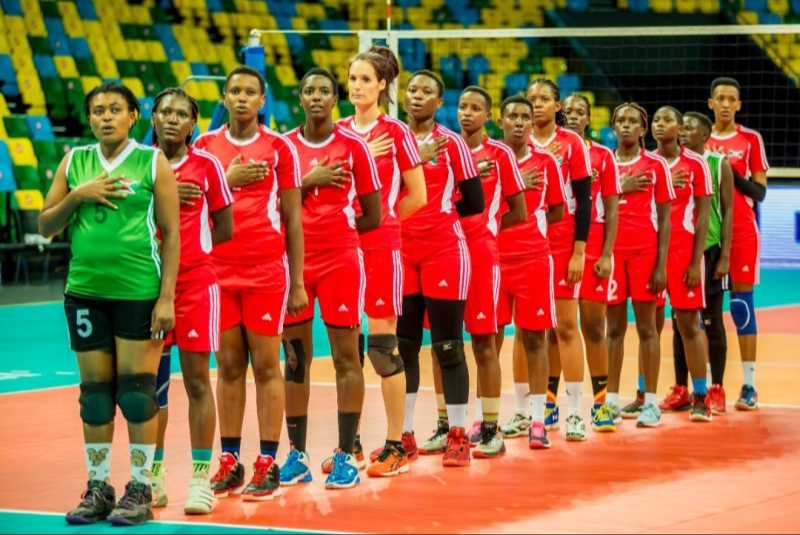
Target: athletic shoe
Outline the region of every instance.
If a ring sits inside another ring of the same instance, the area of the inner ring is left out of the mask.
[[[611,418],[614,424],[619,425],[622,423],[623,419],[621,415],[621,409],[617,404],[608,402],[607,401],[606,406],[608,409],[610,418]]]
[[[217,472],[210,480],[210,486],[214,494],[217,499],[223,499],[231,495],[240,494],[244,486],[245,468],[231,453],[225,452],[220,457],[220,466]]]
[[[501,456],[506,452],[506,450],[502,436],[498,429],[497,422],[491,422],[485,421],[481,423],[480,432],[480,439],[474,450],[473,456],[477,458],[493,458]]]
[[[595,403],[591,409],[591,417],[593,429],[598,432],[616,432],[616,427],[610,405]],[[619,410],[617,406],[617,411]]]
[[[532,422],[529,432],[529,449],[550,449],[550,442],[548,438],[546,428],[543,422]]]
[[[750,385],[745,384],[742,387],[739,398],[735,404],[735,408],[738,410],[755,410],[758,408],[757,401],[757,391]]]
[[[355,442],[353,454],[359,470],[364,469],[367,465],[367,461],[364,456],[363,447],[360,442]],[[321,466],[322,472],[326,474],[330,474],[333,468],[335,452],[334,455],[324,460]]]
[[[659,405],[659,409],[663,411],[679,411],[688,410],[693,407],[689,394],[688,387],[676,384],[671,387],[670,392],[664,400]]]
[[[114,509],[116,501],[115,492],[114,488],[106,482],[92,479],[88,481],[87,490],[83,492],[80,504],[66,515],[66,521],[68,524],[79,525],[92,524],[106,519],[109,513]]]
[[[707,396],[704,394],[693,394],[691,399],[692,405],[690,416],[690,420],[696,422],[708,422],[712,421],[712,413],[707,401]]]
[[[419,456],[419,451],[416,442],[415,436],[413,431],[409,432],[404,432],[402,435],[402,444],[407,456],[408,460],[411,461],[417,459]]]
[[[475,447],[481,440],[481,431],[482,421],[476,420],[466,434],[468,438],[470,443],[470,447]]]
[[[726,398],[724,388],[718,384],[713,384],[709,389],[706,400],[711,410],[712,414],[717,415],[726,415]]]
[[[210,514],[216,501],[208,479],[208,473],[204,471],[200,471],[193,474],[189,484],[188,496],[185,503],[184,510],[185,513],[191,515]]]
[[[559,419],[559,409],[558,405],[554,402],[546,402],[545,407],[545,426],[548,431],[555,431],[559,430],[560,426]]]
[[[432,455],[444,453],[447,447],[447,437],[450,430],[448,422],[445,420],[438,420],[437,429],[431,437],[419,446],[418,451],[419,455]]]
[[[307,483],[313,480],[310,468],[310,460],[307,453],[299,451],[292,447],[283,466],[280,468],[280,486],[292,486],[298,483]]]
[[[645,404],[644,397],[644,392],[637,390],[636,399],[631,403],[620,410],[621,417],[624,419],[632,419],[637,418],[641,415],[643,408]]]
[[[254,473],[251,480],[242,492],[242,499],[245,501],[266,501],[274,499],[282,494],[280,487],[280,469],[271,456],[259,455],[254,464]]]
[[[354,456],[346,453],[339,449],[333,457],[332,469],[326,480],[326,489],[345,489],[354,487],[360,483],[360,478],[358,474],[360,469]]]
[[[652,428],[660,426],[661,414],[660,410],[654,403],[645,403],[642,408],[639,416],[636,422],[637,427],[645,427]]]
[[[152,510],[152,495],[150,485],[133,480],[127,483],[125,493],[119,501],[114,509],[108,514],[107,521],[113,525],[138,525],[154,518]]]
[[[374,463],[370,465],[367,471],[367,475],[371,477],[390,477],[409,472],[409,462],[406,452],[398,450],[395,446],[386,444]]]
[[[166,491],[165,480],[166,470],[159,476],[150,475],[151,492],[153,501],[152,506],[154,508],[161,508],[166,507],[168,503],[168,499]]]
[[[451,427],[447,437],[447,443],[443,458],[443,467],[455,467],[468,466],[470,463],[470,449],[469,442],[466,436],[465,429],[461,427]]]
[[[566,441],[586,441],[587,439],[585,423],[579,414],[572,414],[567,417],[565,422],[566,424]]]
[[[525,436],[528,432],[530,428],[532,420],[531,416],[527,414],[519,412],[516,412],[500,429],[504,438],[511,438]]]

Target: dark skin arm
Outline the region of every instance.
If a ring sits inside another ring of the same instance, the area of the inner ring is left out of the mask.
[[[169,162],[162,152],[158,152],[156,167],[156,177],[154,187],[154,195],[156,222],[160,230],[162,239],[161,250],[161,284],[159,296],[152,313],[151,332],[155,334],[172,330],[175,324],[174,301],[175,289],[180,259],[180,207],[178,191],[176,181]]]
[[[232,206],[230,205],[210,214],[213,223],[213,227],[211,230],[212,244],[215,246],[225,242],[231,240],[233,236],[234,227],[233,220]]]
[[[721,235],[721,252],[719,260],[714,268],[714,279],[720,279],[729,273],[730,268],[729,263],[732,238],[733,206],[733,173],[729,160],[724,158],[721,166],[720,189],[720,209],[722,214]]]
[[[695,197],[695,203],[697,208],[697,212],[694,241],[693,246],[692,261],[683,278],[688,288],[695,288],[701,283],[702,273],[701,265],[709,228],[709,223],[711,196],[702,196],[700,197]]]
[[[565,206],[564,202],[560,204],[550,206],[546,215],[546,220],[549,225],[557,222],[562,220],[564,215]]]
[[[527,218],[527,209],[524,194],[524,192],[518,192],[518,193],[509,197],[506,197],[506,201],[509,207],[509,211],[505,212],[501,217],[500,231],[525,222]]]
[[[308,304],[308,298],[304,286],[303,276],[304,262],[304,243],[301,214],[301,191],[298,187],[290,189],[282,189],[280,193],[281,205],[281,211],[284,223],[286,235],[286,244],[289,266],[290,284],[287,311],[290,316],[297,316]]]
[[[666,264],[670,239],[671,225],[670,218],[671,202],[657,204],[658,240],[656,266],[651,276],[649,284],[649,289],[651,293],[656,294],[663,292],[666,287]]]
[[[355,219],[356,227],[359,234],[361,234],[379,228],[382,216],[382,207],[380,190],[368,194],[359,196],[359,202],[363,213]]]

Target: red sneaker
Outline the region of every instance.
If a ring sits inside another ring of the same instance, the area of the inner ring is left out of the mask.
[[[443,459],[443,467],[469,466],[470,462],[470,447],[469,440],[466,436],[465,429],[461,427],[451,427],[447,436],[447,444]]]
[[[726,415],[726,400],[724,388],[719,384],[713,384],[708,391],[707,402],[713,415]]]
[[[402,445],[406,452],[407,457],[409,461],[417,459],[419,457],[419,453],[414,433],[413,432],[404,432],[402,436]]]
[[[675,384],[671,389],[670,394],[659,404],[659,408],[663,411],[681,411],[690,409],[692,406],[688,389],[686,386]]]

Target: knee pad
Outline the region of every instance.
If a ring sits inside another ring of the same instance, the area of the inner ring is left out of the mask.
[[[306,354],[301,339],[293,339],[289,341],[282,340],[282,343],[286,359],[285,366],[285,381],[292,382],[299,384],[303,384],[305,380]],[[289,358],[292,354],[295,358],[297,366],[293,369],[289,364]]]
[[[397,345],[400,356],[403,362],[406,363],[410,361],[418,361],[421,347],[421,342],[401,337],[397,337]]]
[[[741,293],[731,293],[730,300],[730,312],[739,335],[752,335],[757,334],[756,320],[754,311],[753,296],[753,291]]]
[[[113,421],[116,413],[116,406],[114,398],[114,383],[102,383],[88,382],[80,384],[80,389],[79,402],[81,407],[80,414],[82,421],[87,424],[96,426],[109,424]]]
[[[358,334],[358,344],[359,358],[362,369],[363,370],[365,362],[365,338],[363,334]]]
[[[170,385],[171,357],[171,346],[165,346],[164,350],[163,350],[156,379],[156,392],[159,409],[166,409],[168,406],[168,393]]]
[[[464,349],[464,344],[463,340],[449,340],[432,344],[438,358],[441,369],[444,370],[458,367],[462,363],[466,361]]]
[[[389,334],[380,334],[368,336],[368,356],[374,367],[377,374],[382,377],[390,377],[401,373],[405,370],[402,358],[394,352],[397,342],[397,336]]]
[[[156,374],[132,374],[130,375],[118,375],[117,380],[116,402],[128,422],[133,423],[143,423],[149,421],[158,414],[159,409],[156,392]]]

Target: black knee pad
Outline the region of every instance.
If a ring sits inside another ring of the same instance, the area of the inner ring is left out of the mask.
[[[418,361],[421,347],[421,342],[401,337],[397,337],[397,345],[400,356],[403,362],[406,363],[410,361]]]
[[[156,374],[132,374],[130,375],[118,375],[117,380],[116,401],[127,421],[131,423],[143,423],[149,421],[158,414],[159,409],[156,392]]]
[[[449,369],[457,367],[466,360],[463,340],[447,340],[432,344],[442,370]]]
[[[365,337],[363,334],[358,334],[358,345],[359,359],[362,369],[364,368],[365,360],[365,352],[366,348]]]
[[[394,351],[398,341],[396,336],[391,334],[379,334],[368,336],[368,356],[374,367],[377,374],[382,377],[390,377],[401,373],[405,370],[402,358]]]
[[[282,343],[286,359],[285,366],[285,381],[292,382],[299,384],[303,384],[305,380],[306,352],[301,339],[293,339],[289,341],[282,340]],[[289,363],[289,359],[290,355],[294,355],[296,362],[296,366],[293,370]]]
[[[96,382],[80,383],[80,391],[79,402],[81,407],[80,414],[82,421],[87,424],[96,426],[109,424],[113,421],[116,413],[116,406],[114,396],[114,383]]]

